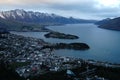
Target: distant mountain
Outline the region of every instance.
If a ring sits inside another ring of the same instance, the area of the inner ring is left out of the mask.
[[[22,9],[17,9],[15,10],[5,11],[1,11],[0,14],[0,27],[3,27],[9,30],[22,31],[46,31],[48,30],[44,28],[44,26],[51,25],[56,25],[67,24],[82,23],[92,23],[97,21],[93,20],[88,20],[80,19],[76,19],[72,17],[68,18],[53,14],[43,13],[40,12],[26,11]]]
[[[76,23],[89,23],[94,22],[94,20],[90,20],[76,19],[71,17],[69,18],[63,17],[58,15],[45,13],[37,12],[30,11],[26,11],[22,9],[15,9],[17,10],[13,10],[0,12],[0,17],[3,19],[7,20],[11,20],[20,22],[31,23],[42,23],[40,24],[49,23],[54,23],[61,24]]]
[[[29,23],[20,22],[11,20],[7,20],[2,18],[0,18],[0,28],[4,28],[10,31],[47,31],[49,30],[45,28],[44,25],[35,24]]]
[[[112,19],[108,18],[105,18],[107,19],[104,19],[95,23],[96,24],[98,25],[107,24],[108,21]]]
[[[120,17],[112,19],[109,19],[97,22],[97,24],[98,24],[100,28],[104,28],[107,29],[120,31]]]

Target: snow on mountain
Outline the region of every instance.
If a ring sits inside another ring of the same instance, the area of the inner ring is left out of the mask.
[[[58,16],[54,14],[43,13],[30,11],[25,11],[22,9],[17,9],[15,10],[8,11],[0,12],[0,17],[5,19],[14,20],[19,20],[17,21],[23,20],[24,22],[24,19],[31,19],[34,21],[35,19],[35,21],[38,20],[39,22],[40,19],[49,17],[50,18],[54,18]],[[29,21],[30,21],[31,20],[29,20]]]
[[[0,18],[6,19],[5,18],[4,16],[1,11],[0,16]]]
[[[61,23],[59,24],[63,23],[61,24],[68,23],[75,23],[86,22],[87,20],[86,21],[81,19],[68,18],[60,16],[54,14],[42,13],[40,12],[26,11],[22,9],[14,9],[16,10],[4,11],[0,12],[0,18],[6,19],[7,20],[11,20],[20,22],[24,22],[27,23],[25,22],[30,23]]]

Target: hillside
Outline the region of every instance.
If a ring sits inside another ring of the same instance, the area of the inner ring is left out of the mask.
[[[109,19],[105,20],[104,20],[97,22],[97,23],[101,29],[102,28],[107,29],[120,31],[120,17],[116,18],[107,20]]]
[[[15,9],[17,10],[4,11],[0,12],[0,17],[6,20],[11,20],[21,22],[30,23],[34,23],[45,24],[43,23],[49,24],[47,23],[52,24],[52,23],[55,24],[56,23],[57,24],[61,24],[76,23],[90,23],[95,21],[93,20],[88,20],[80,19],[76,19],[72,17],[68,18],[51,13],[53,14],[51,14],[38,12],[28,11],[26,11],[22,9]]]
[[[93,20],[88,20],[80,19],[76,19],[72,17],[68,18],[64,17],[54,14],[42,13],[40,12],[26,11],[22,9],[18,9],[14,10],[6,11],[1,11],[0,14],[0,27],[3,27],[9,29],[7,30],[23,31],[48,31],[48,29],[47,29],[43,26],[54,25],[68,24],[81,23],[92,23],[97,21]]]
[[[9,20],[7,20],[0,18],[0,28],[6,28],[7,30],[14,31],[47,31],[49,30],[45,28],[44,25],[33,24],[21,22]]]

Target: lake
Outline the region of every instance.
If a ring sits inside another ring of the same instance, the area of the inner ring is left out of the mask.
[[[101,61],[107,62],[116,63],[120,64],[120,31],[115,31],[103,29],[97,27],[97,25],[91,24],[66,24],[68,25],[56,26],[52,26],[46,27],[52,30],[65,33],[70,34],[76,35],[79,36],[79,39],[73,40],[66,40],[56,39],[50,38],[48,39],[44,37],[44,34],[46,34],[46,32],[11,32],[13,33],[21,35],[28,37],[41,38],[48,42],[54,43],[63,42],[69,43],[74,42],[80,42],[87,43],[90,47],[90,49],[85,51],[68,50],[64,49],[66,50],[58,50],[54,51],[55,54],[59,56],[66,56],[78,58],[87,59],[91,59]]]

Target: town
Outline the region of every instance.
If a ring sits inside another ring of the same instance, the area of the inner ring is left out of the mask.
[[[66,73],[68,75],[76,75],[70,70],[73,69],[80,68],[84,67],[86,69],[85,72],[80,72],[79,71],[80,75],[87,74],[92,72],[94,74],[96,69],[95,67],[90,69],[89,68],[90,66],[88,65],[96,66],[109,67],[116,68],[120,68],[120,65],[116,65],[102,62],[99,62],[91,60],[84,60],[77,58],[67,57],[61,56],[57,56],[53,53],[54,51],[54,49],[48,48],[42,49],[43,47],[47,45],[51,45],[52,44],[42,41],[44,40],[38,39],[37,39],[29,37],[25,37],[13,34],[6,32],[1,32],[0,35],[0,60],[3,60],[4,62],[8,62],[15,70],[20,76],[25,78],[27,79],[32,76],[33,77],[38,75],[42,75],[47,73],[50,72],[58,72],[62,71],[67,70]],[[83,79],[84,80],[92,80],[94,79],[88,76]],[[100,80],[107,80],[107,79],[96,77]],[[76,80],[76,78],[73,78],[73,80]],[[79,80],[79,78],[77,79]],[[89,72],[86,72],[87,71]]]

